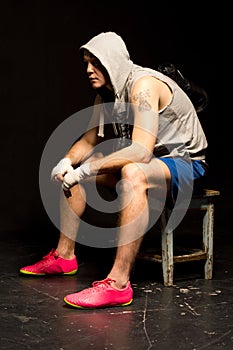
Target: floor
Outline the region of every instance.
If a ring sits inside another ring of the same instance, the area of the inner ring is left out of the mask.
[[[109,350],[113,349],[126,350],[172,349],[201,350],[233,349],[233,278],[232,229],[229,222],[225,220],[227,215],[219,203],[215,220],[214,261],[214,272],[212,280],[203,280],[203,262],[189,262],[176,264],[174,274],[174,287],[163,287],[161,264],[137,260],[134,267],[131,280],[134,291],[134,299],[131,305],[124,307],[116,307],[98,310],[81,310],[73,309],[65,305],[63,301],[64,295],[90,286],[92,281],[103,278],[111,264],[113,251],[109,249],[91,248],[77,245],[80,267],[77,276],[55,277],[32,277],[19,275],[18,271],[21,266],[35,261],[42,256],[47,254],[56,239],[56,233],[50,241],[45,238],[10,232],[2,240],[0,247],[0,265],[1,301],[0,322],[1,350],[24,350],[28,349],[39,350],[67,350],[86,349]],[[185,236],[190,242],[195,236],[194,225],[189,225],[189,234]]]

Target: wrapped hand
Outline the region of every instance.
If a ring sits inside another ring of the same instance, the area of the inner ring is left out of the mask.
[[[71,160],[68,158],[64,158],[59,161],[59,162],[53,169],[51,173],[51,180],[56,181],[61,181],[61,177],[59,180],[59,175],[63,177],[68,172],[73,170],[73,168],[71,164]]]
[[[63,188],[66,192],[67,191],[73,186],[78,183],[82,180],[86,178],[88,176],[90,176],[90,167],[88,163],[82,165],[81,166],[74,170],[72,170],[65,174],[63,184]]]

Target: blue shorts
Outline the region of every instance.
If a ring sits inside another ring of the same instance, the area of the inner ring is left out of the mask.
[[[177,198],[178,191],[185,191],[186,186],[193,187],[196,181],[202,178],[206,175],[207,169],[207,164],[200,160],[187,161],[187,160],[180,158],[163,157],[159,157],[159,159],[165,163],[168,167],[170,171],[171,175],[171,196],[173,200]]]

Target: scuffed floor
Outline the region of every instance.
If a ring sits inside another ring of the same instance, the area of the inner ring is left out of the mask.
[[[134,299],[132,304],[128,306],[96,310],[79,310],[68,307],[63,301],[64,295],[90,286],[93,281],[104,278],[106,273],[112,262],[112,254],[108,250],[85,248],[80,245],[78,255],[80,263],[79,271],[76,276],[55,277],[33,277],[20,275],[18,271],[21,266],[35,261],[47,253],[51,247],[52,242],[42,242],[34,237],[29,237],[11,234],[1,242],[0,249],[0,284],[1,301],[0,322],[1,350],[67,350],[86,349],[109,350],[113,349],[126,350],[147,350],[151,349],[168,350],[202,350],[233,349],[233,271],[232,238],[229,229],[219,225],[215,229],[214,272],[213,279],[209,281],[203,279],[203,267],[201,262],[182,263],[175,266],[174,275],[174,287],[164,287],[162,281],[161,265],[149,262],[136,261],[131,280],[134,291]]]

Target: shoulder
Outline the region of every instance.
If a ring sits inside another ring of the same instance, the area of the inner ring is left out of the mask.
[[[132,94],[138,93],[143,90],[148,89],[159,90],[159,89],[163,83],[163,82],[156,78],[156,77],[147,75],[149,76],[144,76],[137,79],[134,83],[132,87]]]
[[[144,76],[137,79],[134,83],[132,87],[130,99],[132,101],[130,102],[135,101],[135,97],[145,96],[153,98],[160,96],[162,85],[165,85],[160,80],[153,76],[149,76]]]

